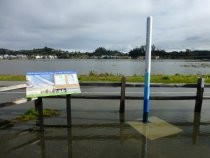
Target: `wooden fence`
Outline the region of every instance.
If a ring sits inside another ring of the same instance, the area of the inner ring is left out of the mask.
[[[115,99],[120,100],[119,112],[124,114],[125,110],[125,100],[144,100],[143,96],[126,96],[126,87],[144,87],[144,83],[126,83],[126,78],[124,77],[123,76],[120,83],[102,82],[84,82],[80,83],[81,88],[82,87],[88,86],[103,87],[121,87],[119,95],[105,95],[85,94],[69,95],[71,94],[64,96],[56,96],[44,97],[47,98],[62,98],[66,99],[67,122],[67,126],[71,128],[71,99],[108,99],[110,100]],[[152,87],[169,88],[196,88],[197,90],[196,94],[192,96],[182,96],[184,95],[176,96],[150,96],[150,100],[195,100],[195,104],[194,111],[199,113],[201,112],[202,104],[203,99],[210,99],[210,96],[203,96],[204,91],[204,87],[210,87],[210,84],[208,84],[204,85],[204,80],[203,78],[199,78],[196,84],[153,84],[149,85]],[[40,97],[37,99],[35,99],[35,106],[39,113],[39,121],[40,129],[43,130],[44,128],[43,107],[42,98]],[[2,103],[0,104],[0,108],[17,104],[20,104],[25,102],[34,100],[34,99],[30,99],[22,98],[21,99],[11,102]],[[0,88],[0,92],[4,91],[13,90],[21,88],[25,88],[26,87],[25,83],[20,85],[7,87],[2,87]]]

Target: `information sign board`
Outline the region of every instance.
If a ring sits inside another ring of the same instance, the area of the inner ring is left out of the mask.
[[[69,94],[77,93],[81,93],[79,83],[76,72],[74,71],[56,71],[54,72],[30,72],[26,73],[26,84],[27,82],[26,91],[26,97],[29,98],[39,97],[50,96],[62,95]]]

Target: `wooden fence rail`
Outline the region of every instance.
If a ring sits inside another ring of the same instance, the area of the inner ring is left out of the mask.
[[[99,82],[81,82],[80,85],[82,87],[92,86],[99,87],[121,87],[119,95],[110,95],[104,94],[106,95],[85,94],[81,94],[62,96],[56,96],[44,97],[47,98],[62,98],[66,99],[67,119],[67,126],[71,128],[71,98],[78,99],[115,99],[120,100],[120,105],[119,110],[120,114],[125,112],[125,100],[144,100],[143,96],[126,96],[126,87],[144,87],[144,83],[132,83],[126,82],[126,78],[122,76],[121,83]],[[203,96],[204,90],[204,88],[210,87],[210,84],[205,84],[205,87],[204,84],[204,80],[203,78],[199,78],[197,84],[171,84],[153,83],[150,85],[151,87],[172,88],[196,88],[197,90],[196,94],[192,96],[182,96],[184,95],[176,96],[150,96],[150,100],[195,100],[195,104],[194,111],[199,113],[201,112],[202,104],[203,99],[210,99],[210,97],[206,96]],[[38,124],[40,124],[40,128],[43,130],[44,126],[43,125],[43,110],[42,99],[41,97],[36,100],[35,101],[35,106],[39,113],[40,118],[39,119]],[[30,99],[23,98],[12,102],[2,103],[0,103],[0,108],[7,106],[23,103],[32,100]],[[5,87],[0,87],[0,92],[18,89],[22,88],[26,88],[26,84],[22,84],[20,85]]]
[[[126,96],[126,87],[144,87],[144,83],[132,83],[126,82],[126,78],[122,76],[121,83],[101,82],[81,82],[80,85],[82,87],[90,86],[103,87],[121,87],[120,94],[118,95],[111,95],[103,94],[105,95],[89,94],[82,94],[72,95],[68,96],[71,98],[78,99],[113,99],[120,100],[120,111],[122,114],[125,110],[125,100],[144,100],[143,96],[133,96],[135,95],[130,96]],[[151,87],[158,87],[165,88],[163,87],[174,88],[197,88],[197,92],[195,95],[191,96],[182,96],[184,95],[176,96],[150,96],[151,101],[152,100],[195,100],[196,102],[194,111],[196,112],[200,112],[201,111],[202,101],[204,99],[210,99],[210,96],[203,96],[204,90],[204,80],[203,78],[199,78],[197,84],[173,84],[153,83],[152,82]],[[31,99],[22,98],[15,101],[3,103],[0,103],[0,108],[7,106],[24,103],[24,102],[31,101]],[[22,88],[26,88],[26,84],[20,84],[20,85],[5,87],[0,87],[0,92],[18,89]],[[66,99],[66,96],[53,96],[49,97],[46,98],[62,98]],[[206,88],[210,87],[210,84],[205,84],[205,88]]]

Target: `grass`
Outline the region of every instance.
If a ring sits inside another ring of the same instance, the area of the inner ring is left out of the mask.
[[[0,81],[25,81],[26,79],[27,78],[23,75],[16,75],[4,74],[0,74]]]
[[[15,123],[20,122],[24,122],[32,120],[37,120],[38,118],[38,112],[34,109],[33,108],[28,110],[25,113],[19,116],[18,116],[14,119],[10,120],[6,120],[0,121],[0,129],[4,129],[9,128],[13,126],[14,126]],[[51,109],[43,109],[43,113],[44,117],[52,117],[57,116],[61,113],[60,112],[59,110]]]
[[[155,75],[151,75],[151,83],[197,83],[197,79],[200,77],[206,78],[205,79],[205,83],[210,83],[210,74],[202,75],[193,75],[195,74],[188,75],[178,74],[172,75],[154,74]],[[78,75],[78,78],[80,82],[85,81],[93,81],[116,82],[120,82],[121,78],[124,75],[119,74],[101,73],[97,73],[93,71],[90,71],[88,75]],[[0,75],[0,81],[24,81],[26,80],[24,75]],[[127,83],[128,82],[144,82],[144,75],[135,75],[131,76],[126,76]]]
[[[23,122],[31,120],[36,120],[38,117],[38,112],[34,109],[30,109],[23,114],[17,117],[16,118],[15,120]],[[43,109],[43,113],[44,117],[52,117],[57,116],[61,113],[57,110],[53,109]]]
[[[200,77],[201,77],[205,78],[205,82],[208,83],[210,83],[210,74],[202,75],[196,75],[192,74],[188,75],[178,74],[171,75],[153,74],[155,75],[151,75],[151,83],[197,83],[197,79]],[[101,73],[99,74],[91,71],[89,74],[89,75],[78,75],[79,81],[105,81],[120,82],[123,75],[119,74],[116,75],[107,73]],[[129,82],[144,82],[144,75],[135,75],[131,76],[126,76],[126,81]]]

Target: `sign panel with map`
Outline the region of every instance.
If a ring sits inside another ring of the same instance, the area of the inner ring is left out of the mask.
[[[48,96],[64,95],[67,94],[81,93],[81,92],[77,75],[75,71],[57,71],[53,72],[28,72],[26,75],[26,80],[27,84],[26,91],[26,97],[29,98],[39,97]]]

